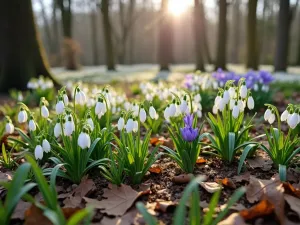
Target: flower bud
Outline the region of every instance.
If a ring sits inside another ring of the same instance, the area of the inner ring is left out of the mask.
[[[57,122],[54,128],[54,134],[57,139],[60,135],[61,135],[62,131],[60,122]]]
[[[247,97],[247,88],[245,84],[243,84],[240,89],[240,93],[239,93],[241,97],[242,99],[243,97],[243,99]]]
[[[44,152],[49,153],[51,149],[50,142],[49,144],[48,140],[44,139],[42,143],[42,147],[44,151]]]
[[[125,121],[123,117],[120,117],[118,121],[117,126],[119,131],[123,130],[125,125]]]
[[[44,105],[42,105],[41,110],[41,114],[43,118],[48,118],[49,116],[49,112],[48,108]]]
[[[28,117],[27,112],[23,109],[22,108],[18,115],[18,122],[21,123],[25,123],[27,121]]]
[[[248,100],[247,101],[247,105],[249,110],[252,110],[254,107],[254,100],[252,96],[249,96]]]
[[[146,112],[144,108],[142,107],[140,110],[139,117],[141,122],[144,123],[146,120]]]
[[[7,122],[9,123],[6,123],[5,130],[6,134],[10,134],[14,133],[14,126],[11,122]]]
[[[67,94],[65,92],[63,95],[63,99],[65,106],[68,106],[69,102],[69,99]]]
[[[56,105],[56,113],[58,114],[62,114],[64,111],[65,106],[63,101],[61,100],[59,100]]]
[[[88,134],[84,131],[82,132],[81,132],[78,138],[78,144],[81,149],[85,149],[90,147],[91,143],[90,137],[89,134]]]
[[[35,148],[34,154],[37,161],[39,158],[41,160],[43,157],[43,149],[41,145],[37,145]]]
[[[30,131],[35,131],[36,129],[36,124],[34,120],[32,118],[29,122],[29,123],[28,127]]]
[[[237,101],[233,107],[232,112],[233,119],[234,117],[235,119],[238,118],[240,111],[240,106],[239,108]]]

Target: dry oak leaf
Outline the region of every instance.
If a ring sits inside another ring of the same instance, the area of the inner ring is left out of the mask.
[[[102,213],[105,213],[109,215],[120,216],[124,215],[127,211],[133,204],[139,196],[140,196],[146,193],[142,192],[138,192],[134,190],[129,186],[123,184],[120,186],[113,185],[112,184],[111,189],[105,189],[103,195],[106,199],[99,201],[97,200],[84,197],[84,200],[90,205],[98,209],[102,209]]]
[[[247,162],[251,168],[262,168],[262,170],[267,171],[271,169],[272,167],[273,162],[269,159],[259,156],[257,156],[253,159],[247,159]]]
[[[237,183],[241,182],[246,181],[244,182],[249,182],[250,176],[251,175],[250,172],[246,172],[240,175],[233,176],[232,179],[234,182],[239,182]]]
[[[275,209],[274,204],[273,204],[269,201],[266,199],[265,199],[261,201],[260,202],[249,209],[246,209],[239,212],[240,216],[241,216],[246,220],[250,220],[261,217],[269,215],[273,213]]]
[[[300,199],[297,198],[293,196],[285,194],[284,197],[284,198],[288,204],[289,204],[291,209],[298,214],[299,218],[300,216]]]
[[[198,157],[198,159],[196,161],[197,164],[204,164],[208,161],[202,157]]]
[[[208,192],[210,193],[214,193],[222,189],[222,187],[219,183],[213,182],[202,182],[198,183]]]
[[[223,179],[216,179],[215,182],[219,183],[226,187],[233,188],[231,189],[236,189],[236,186],[233,181],[229,178],[225,178]]]
[[[153,173],[158,174],[162,173],[162,170],[160,166],[158,165],[152,165],[149,169],[150,172]]]
[[[294,186],[287,182],[283,182],[284,192],[287,194],[292,195],[298,198],[300,198],[300,189],[296,189]]]
[[[245,221],[244,221],[243,217],[241,217],[239,213],[232,213],[228,218],[218,223],[218,225],[246,225]]]
[[[175,183],[182,184],[190,182],[190,180],[195,176],[192,174],[180,174],[182,175],[174,176],[172,179],[172,181]]]

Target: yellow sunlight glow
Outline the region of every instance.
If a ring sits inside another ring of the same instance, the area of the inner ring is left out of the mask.
[[[192,0],[169,0],[168,7],[168,11],[175,16],[179,16],[187,10],[192,3]]]

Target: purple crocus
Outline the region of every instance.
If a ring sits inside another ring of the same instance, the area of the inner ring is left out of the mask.
[[[195,128],[195,129],[192,127],[193,123],[193,115],[186,115],[184,118],[185,127],[184,128],[180,128],[181,134],[184,140],[190,142],[194,141],[198,136],[198,128]]]

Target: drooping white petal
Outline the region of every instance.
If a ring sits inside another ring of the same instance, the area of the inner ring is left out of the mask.
[[[27,121],[28,117],[27,112],[25,110],[21,110],[18,115],[18,122],[21,123],[25,123]]]
[[[54,128],[54,134],[57,139],[61,134],[62,133],[61,124],[60,123],[56,123],[55,127]]]
[[[145,122],[147,117],[146,112],[144,108],[141,108],[140,110],[139,117],[141,122],[144,123]]]
[[[14,125],[12,123],[8,122],[7,124],[6,122],[5,130],[6,134],[12,134],[14,131]]]
[[[125,126],[126,132],[129,133],[133,131],[134,126],[134,122],[132,118],[129,118]]]
[[[125,121],[123,117],[120,117],[118,121],[118,125],[117,123],[118,129],[119,131],[123,130],[123,129],[125,125]]]
[[[35,131],[36,129],[36,124],[34,120],[32,118],[29,122],[29,123],[28,127],[30,131]]]
[[[95,130],[94,129],[94,123],[92,118],[88,118],[87,121],[87,122],[90,126],[91,127],[91,131]]]
[[[90,147],[91,143],[90,137],[87,133],[83,132],[81,132],[78,138],[78,144],[80,148],[85,149]]]
[[[43,118],[48,118],[49,116],[49,110],[48,109],[44,104],[41,108],[41,114]]]
[[[240,89],[240,93],[239,93],[241,97],[242,99],[243,97],[243,99],[247,97],[247,89],[246,85],[242,85]]]
[[[287,122],[290,127],[291,128],[293,129],[298,125],[299,121],[298,115],[295,111],[289,118],[287,121]]]
[[[48,153],[49,153],[51,149],[50,142],[49,144],[48,140],[44,139],[42,143],[42,147],[45,152]]]
[[[64,111],[65,106],[63,101],[61,100],[57,102],[56,107],[56,113],[58,114],[62,114]]]
[[[270,116],[268,118],[268,122],[271,124],[273,124],[275,120],[275,114],[271,112]]]
[[[34,154],[37,161],[39,158],[41,160],[43,157],[43,149],[41,145],[37,145],[35,148]]]
[[[269,108],[265,111],[264,116],[264,120],[267,121],[268,121],[268,120],[272,113],[270,109]]]
[[[286,109],[281,115],[281,121],[286,121],[288,118],[289,113]]]
[[[247,101],[247,105],[249,110],[252,110],[254,107],[254,100],[252,96],[249,96],[248,100]]]
[[[233,106],[232,112],[232,116],[235,118],[237,118],[239,115],[240,111],[240,107],[236,104]]]

